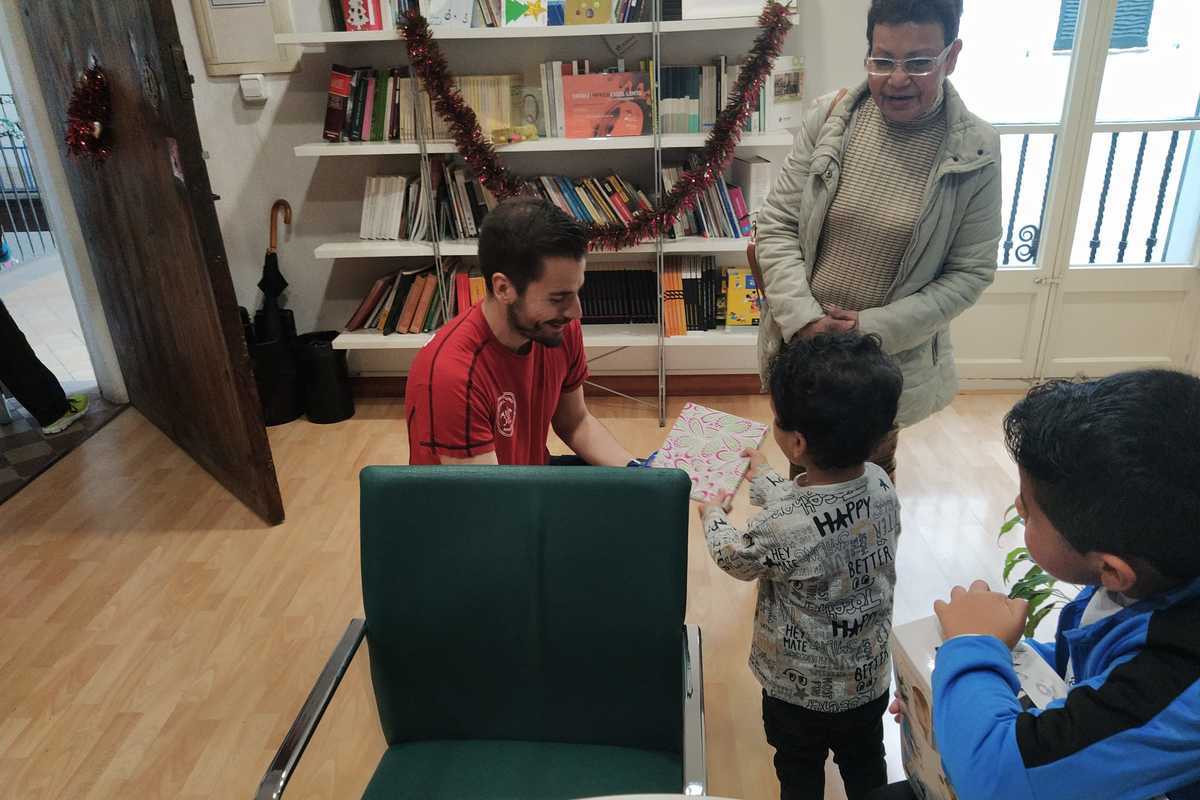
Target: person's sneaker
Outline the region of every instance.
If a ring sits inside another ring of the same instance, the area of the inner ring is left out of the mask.
[[[42,429],[43,435],[55,435],[63,432],[84,415],[88,408],[88,397],[82,393],[67,397],[68,411],[59,419]]]

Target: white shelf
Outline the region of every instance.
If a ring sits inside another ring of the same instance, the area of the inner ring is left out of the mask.
[[[554,152],[576,152],[622,150],[649,150],[654,148],[654,136],[631,136],[587,139],[547,138],[513,144],[497,145],[497,151],[502,154]],[[298,157],[418,155],[420,151],[416,142],[319,142],[295,146],[294,153]],[[790,147],[793,143],[793,135],[785,130],[767,133],[743,134],[739,148]],[[707,138],[706,134],[668,134],[662,136],[662,148],[698,148],[703,146]],[[448,141],[433,141],[427,147],[429,154],[452,154],[456,152],[455,143]]]
[[[313,251],[316,259],[431,257],[434,253],[432,242],[357,240],[322,243]],[[668,240],[664,242],[664,253],[679,255],[701,255],[723,253],[743,253],[750,241],[746,238],[739,239],[688,237],[680,240]],[[477,256],[478,249],[476,240],[442,241],[441,250],[442,256]],[[651,241],[619,252],[624,253],[653,253],[656,245]]]
[[[621,24],[566,26],[479,28],[432,26],[434,37],[439,40],[472,40],[487,39],[493,41],[509,39],[582,37],[591,36],[621,36],[652,33],[652,23],[628,23]],[[277,45],[315,45],[385,41],[402,41],[404,37],[400,30],[377,31],[283,33],[274,35]],[[660,29],[663,34],[756,29],[758,25],[758,17],[731,17],[724,18],[672,21],[660,23]]]
[[[583,328],[585,348],[649,347],[657,346],[657,326],[653,324],[634,325],[588,325]],[[418,350],[430,340],[431,334],[392,334],[385,337],[379,330],[342,332],[333,342],[333,348],[340,350]],[[669,337],[663,340],[666,347],[756,347],[758,329],[751,327],[701,331],[693,331],[684,336]]]

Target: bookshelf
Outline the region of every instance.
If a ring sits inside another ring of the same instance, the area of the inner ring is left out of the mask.
[[[716,54],[733,55],[748,52],[759,23],[756,16],[611,25],[495,28],[432,28],[451,65],[463,75],[520,71],[521,64],[574,55],[578,47],[594,59],[604,59],[605,49],[637,63],[630,48],[636,48],[653,60],[655,85],[663,86],[664,63],[707,63]],[[618,252],[593,254],[591,261],[619,260],[626,255],[658,276],[659,324],[586,324],[582,330],[590,357],[625,351],[638,354],[633,373],[657,372],[660,423],[665,422],[666,377],[669,364],[681,372],[746,373],[755,362],[757,328],[733,327],[666,337],[661,323],[664,265],[666,256],[716,256],[725,266],[745,264],[746,238],[692,238],[664,238]],[[609,169],[609,161],[645,160],[652,182],[640,184],[652,199],[666,189],[662,186],[664,162],[677,163],[686,150],[702,148],[707,135],[656,132],[652,135],[586,139],[549,137],[496,147],[519,174],[586,175]],[[408,240],[363,240],[347,229],[318,244],[313,253],[318,260],[424,259],[434,261],[439,280],[445,288],[451,274],[443,259],[476,257],[478,250],[475,240],[412,241]],[[407,172],[418,161],[423,188],[430,186],[430,157],[456,155],[453,142],[429,138],[422,124],[417,126],[418,141],[316,141],[294,145],[293,156],[302,159],[337,159],[340,173],[343,157],[404,158]],[[333,341],[334,348],[354,352],[364,374],[401,374],[416,352],[430,340],[432,334],[383,334],[375,329],[344,332]],[[307,46],[306,53],[317,53],[331,45],[340,64],[397,59],[395,48],[371,48],[373,42],[403,43],[401,31],[386,30],[365,32],[309,32],[276,34],[277,44]],[[780,162],[794,142],[793,132],[779,130],[743,134],[738,149]],[[692,58],[665,62],[663,47],[670,42]],[[500,45],[509,40],[519,42],[484,56],[481,40]],[[319,123],[322,107],[312,108],[314,126]],[[546,167],[546,159],[555,159],[555,168]]]
[[[655,144],[653,135],[584,139],[571,139],[552,137],[519,143],[498,145],[496,149],[503,154],[565,152],[599,152],[621,150],[654,150]],[[298,157],[328,157],[406,155],[420,155],[420,144],[413,142],[349,142],[333,143],[325,141],[294,146],[294,154]],[[793,142],[793,135],[785,131],[743,134],[738,150],[771,147],[790,147]],[[702,147],[706,137],[701,134],[664,134],[660,136],[662,149],[682,149]],[[432,141],[427,144],[426,151],[432,155],[450,155],[457,152],[452,141]]]
[[[318,259],[433,257],[435,253],[433,242],[400,240],[388,241],[366,241],[358,239],[322,243],[314,251],[314,256]],[[663,252],[667,255],[743,254],[750,240],[742,239],[687,237],[682,239],[663,241]],[[440,242],[441,254],[446,257],[477,256],[477,243],[472,240],[448,240]],[[622,250],[620,254],[654,254],[658,248],[655,242],[647,242],[635,247]]]
[[[659,346],[657,326],[652,324],[636,325],[583,325],[584,340],[588,349],[598,349]],[[399,334],[385,335],[378,331],[354,331],[341,334],[333,343],[334,349],[349,350],[386,350],[415,351],[421,349],[431,338],[432,334]],[[757,329],[752,327],[710,331],[693,331],[682,337],[668,337],[663,340],[663,346],[668,348],[695,347],[713,348],[720,347],[755,348],[757,344]]]
[[[622,24],[542,27],[466,28],[439,26],[433,28],[435,38],[446,41],[486,39],[490,42],[536,38],[568,38],[621,36],[653,34],[654,23],[626,23]],[[405,35],[399,30],[376,31],[279,33],[275,35],[275,44],[297,46],[403,41]],[[722,18],[659,22],[659,34],[678,34],[710,31],[751,30],[758,27],[757,17],[730,17]]]

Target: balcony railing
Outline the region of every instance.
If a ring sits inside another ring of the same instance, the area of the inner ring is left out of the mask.
[[[36,178],[30,161],[23,128],[17,114],[14,95],[0,93],[0,227],[13,255],[25,260],[55,251],[55,242],[49,226]]]

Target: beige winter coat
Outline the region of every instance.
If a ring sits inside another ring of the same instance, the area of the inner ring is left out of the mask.
[[[905,381],[897,421],[902,427],[914,424],[947,406],[958,389],[958,377],[948,330],[949,322],[972,306],[994,279],[1001,232],[1000,138],[991,126],[968,111],[949,81],[945,86],[947,133],[926,189],[925,204],[884,306],[860,312],[860,330],[880,335],[885,350],[899,362]],[[757,255],[767,296],[759,333],[759,361],[764,380],[771,357],[805,325],[825,315],[810,291],[809,281],[827,213],[836,193],[853,111],[868,94],[866,83],[849,92],[834,109],[835,94],[818,99],[805,117],[793,148],[757,219]]]

